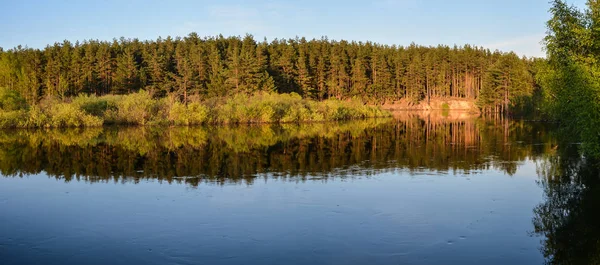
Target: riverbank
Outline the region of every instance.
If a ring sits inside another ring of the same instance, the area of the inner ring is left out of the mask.
[[[413,100],[404,99],[385,104],[381,106],[383,110],[394,111],[404,111],[408,110],[415,111],[459,111],[464,112],[479,113],[480,111],[476,104],[475,105],[475,100],[461,98],[447,97],[441,98],[432,98],[429,100],[422,100],[415,104]]]
[[[393,117],[397,119],[403,120],[407,120],[417,118],[423,120],[434,122],[450,122],[471,121],[481,117],[481,113],[461,110],[450,110],[446,111],[442,110],[396,110],[394,111],[390,111]]]
[[[226,98],[216,98],[205,100],[192,100],[185,104],[173,97],[154,99],[145,91],[127,95],[87,96],[79,96],[63,100],[46,99],[33,106],[28,106],[14,91],[4,90],[0,96],[0,128],[85,127],[99,127],[105,125],[131,125],[150,126],[154,125],[169,126],[183,126],[209,124],[291,123],[333,121],[382,117],[388,117],[392,114],[379,107],[365,105],[358,101],[345,101],[335,100],[315,101],[301,98],[298,94],[257,93],[253,95],[237,95]]]

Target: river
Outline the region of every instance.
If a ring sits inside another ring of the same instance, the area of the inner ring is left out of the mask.
[[[554,125],[535,122],[473,118],[434,118],[409,115],[404,117],[335,123],[173,128],[114,128],[0,131],[0,264],[400,264],[577,264],[597,262],[598,219],[595,206],[598,201],[598,169],[578,153],[575,144],[557,140]]]

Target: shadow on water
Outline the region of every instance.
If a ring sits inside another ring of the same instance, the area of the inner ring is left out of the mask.
[[[544,201],[535,208],[533,221],[535,234],[543,237],[541,250],[545,257],[548,264],[600,264],[600,214],[597,209],[600,204],[600,173],[598,161],[581,156],[576,145],[565,144],[558,153],[547,156],[542,163],[538,164],[539,184],[543,188],[545,196]]]
[[[526,159],[539,157],[551,150],[551,141],[544,124],[471,118],[437,118],[404,115],[391,119],[378,119],[337,123],[295,124],[225,127],[130,128],[104,128],[60,130],[0,131],[0,173],[6,176],[22,176],[44,172],[50,176],[65,180],[106,181],[135,181],[152,178],[170,182],[186,182],[194,186],[203,181],[222,183],[239,182],[252,183],[257,177],[305,179],[309,177],[343,177],[406,170],[413,174],[432,172],[458,172],[467,174],[473,171],[497,169],[512,175],[517,170],[517,165]]]

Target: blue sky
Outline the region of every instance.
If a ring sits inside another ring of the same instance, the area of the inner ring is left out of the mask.
[[[290,38],[297,36],[312,38],[327,36],[331,39],[339,39],[363,41],[368,40],[388,44],[408,45],[412,42],[424,45],[461,45],[467,43],[529,56],[543,56],[540,43],[545,33],[545,23],[549,17],[547,0],[415,0],[332,1],[322,0],[288,1],[258,0],[247,1],[235,0],[213,1],[192,0],[178,1],[107,0],[103,1],[87,0],[41,1],[22,0],[18,1],[0,0],[0,39],[0,47],[11,48],[20,45],[38,48],[67,39],[71,41],[89,39],[109,40],[123,36],[127,38],[154,39],[160,36],[184,36],[193,30],[202,36],[222,34],[226,36],[252,33],[257,39]],[[570,0],[574,5],[583,6],[586,0]]]

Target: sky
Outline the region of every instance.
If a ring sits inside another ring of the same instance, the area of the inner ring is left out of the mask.
[[[192,0],[173,1],[135,0],[64,0],[58,1],[0,0],[0,47],[7,49],[21,45],[39,49],[56,42],[94,39],[105,40],[122,37],[144,40],[170,36],[185,36],[194,31],[201,36],[212,36],[220,34],[226,36],[252,34],[258,40],[280,38],[306,37],[310,39],[324,36],[337,40],[371,41],[384,44],[409,45],[413,42],[420,45],[459,45],[470,44],[503,51],[513,51],[520,55],[543,57],[541,41],[545,34],[545,22],[549,19],[548,0],[376,0],[369,1],[311,0],[298,1],[250,0],[230,0],[214,1]],[[584,8],[585,0],[570,0],[567,2]]]

